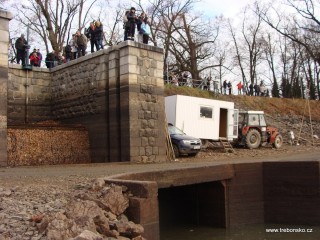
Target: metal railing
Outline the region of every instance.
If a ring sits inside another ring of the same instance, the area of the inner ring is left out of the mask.
[[[171,80],[169,79],[165,79],[165,84],[169,84],[177,86],[184,86],[202,89],[203,90],[208,90],[216,93],[220,93],[220,85],[219,81],[214,80],[202,79],[182,78],[175,78]]]

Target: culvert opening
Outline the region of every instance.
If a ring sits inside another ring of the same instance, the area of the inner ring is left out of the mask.
[[[163,236],[163,233],[168,234],[168,232],[181,228],[200,227],[226,227],[225,204],[225,189],[221,182],[211,182],[205,183],[160,189],[159,189],[158,194],[159,206],[160,236]]]

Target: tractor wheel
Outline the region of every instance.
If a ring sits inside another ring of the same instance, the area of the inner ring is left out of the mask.
[[[246,146],[251,149],[254,149],[259,147],[261,142],[261,135],[259,131],[255,129],[251,129],[251,131],[250,129],[246,136],[245,143],[246,141]]]
[[[283,139],[281,135],[279,134],[278,134],[275,139],[273,144],[273,148],[274,147],[277,149],[281,147],[283,143]]]
[[[180,154],[179,151],[179,147],[178,149],[177,145],[173,144],[173,148],[174,152],[176,158],[178,158]]]

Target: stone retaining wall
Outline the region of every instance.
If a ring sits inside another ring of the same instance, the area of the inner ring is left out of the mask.
[[[23,70],[20,65],[10,65],[9,72],[8,107],[9,124],[26,123],[32,123],[45,120],[57,120],[65,124],[80,124],[88,128],[91,156],[92,162],[116,162],[121,161],[144,162],[159,162],[166,161],[165,138],[165,125],[163,86],[163,58],[162,49],[130,41],[126,41],[117,45],[85,56],[49,70],[35,67],[32,71]]]
[[[12,14],[1,9],[0,10],[0,166],[6,165],[7,155],[7,90],[8,68],[8,55],[9,33],[9,22],[12,18]]]
[[[14,124],[25,123],[42,121],[52,119],[51,108],[51,89],[50,91],[51,78],[49,70],[44,68],[33,67],[32,71],[22,70],[21,65],[14,64],[10,64],[9,67],[8,90],[8,124]]]

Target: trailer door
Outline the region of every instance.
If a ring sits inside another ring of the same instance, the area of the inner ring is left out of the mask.
[[[229,141],[233,141],[231,140],[238,138],[238,124],[239,110],[237,109],[228,109],[228,135],[227,137]]]

